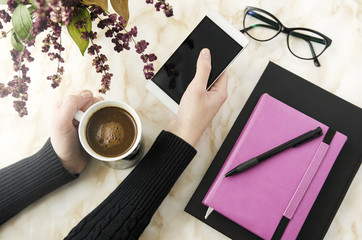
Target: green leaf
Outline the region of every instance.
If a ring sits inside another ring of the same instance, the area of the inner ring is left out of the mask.
[[[108,11],[108,0],[82,0],[81,3],[82,3],[89,6],[92,5],[96,5],[102,8],[104,11]]]
[[[92,24],[88,10],[85,8],[78,8],[76,12],[77,14],[72,16],[72,20],[70,24],[67,27],[69,33],[72,38],[77,45],[82,54],[83,55],[89,44],[89,40],[85,40],[81,38],[81,36],[82,32],[86,32],[84,31],[90,32],[92,28]],[[84,21],[85,18],[87,18],[86,22],[86,26],[85,28],[77,29],[74,24],[79,21],[79,20]]]
[[[21,52],[24,48],[23,44],[21,42],[15,32],[12,32],[11,37],[11,43],[13,47],[16,51]]]
[[[129,13],[128,0],[110,0],[111,4],[113,8],[118,14],[119,15],[123,17],[126,22],[128,22],[129,18]]]
[[[28,37],[31,27],[32,29],[33,23],[28,9],[25,5],[19,4],[15,9],[13,13],[12,20],[12,24],[15,32],[20,39],[25,39]]]
[[[34,14],[34,13],[37,9],[36,5],[30,5],[28,8],[28,10],[31,15],[32,18]]]
[[[7,0],[0,0],[0,5],[7,5]]]

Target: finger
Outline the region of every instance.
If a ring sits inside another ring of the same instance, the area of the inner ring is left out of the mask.
[[[59,122],[58,123],[62,126],[66,128],[67,127],[73,126],[72,122],[74,115],[76,111],[82,108],[90,102],[93,98],[92,92],[88,91],[89,90],[85,90],[80,93],[80,95],[70,95],[65,98],[58,112],[58,118]]]
[[[227,93],[228,76],[228,72],[226,71],[224,71],[222,75],[218,78],[209,90],[210,91],[215,91],[223,93]]]
[[[85,111],[91,106],[96,103],[100,101],[103,101],[104,99],[105,98],[98,96],[100,97],[95,97],[88,103],[83,107],[79,110],[84,111]]]
[[[197,84],[202,87],[206,89],[207,83],[211,70],[211,55],[209,49],[205,48],[203,49],[202,49],[198,58],[196,66],[196,73],[193,81],[195,81],[194,84]]]
[[[101,96],[97,96],[99,97],[95,97],[95,101],[97,102],[102,101],[105,99]]]
[[[100,96],[93,98],[93,104],[104,100],[104,98]]]
[[[227,72],[224,72],[215,83],[209,90],[209,92],[208,92],[217,103],[221,104],[225,102],[228,96],[227,85],[228,81],[228,77]]]
[[[64,101],[64,97],[58,99],[57,100],[53,107],[54,107],[54,110],[59,110],[62,105]],[[80,95],[88,91],[89,90],[82,90],[78,92],[77,95]]]
[[[91,106],[96,103],[100,101],[103,101],[104,99],[105,98],[98,96],[100,97],[95,97],[88,103],[83,107],[80,110],[84,112],[85,111]],[[76,127],[78,127],[79,123],[77,120],[73,119],[73,125]]]
[[[86,111],[89,107],[98,102],[104,100],[103,97],[95,97],[90,100],[92,101],[90,101],[84,106],[79,110],[83,111]]]

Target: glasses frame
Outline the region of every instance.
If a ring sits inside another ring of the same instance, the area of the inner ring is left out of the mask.
[[[270,40],[274,38],[281,33],[287,33],[287,45],[290,52],[296,57],[300,59],[307,60],[313,60],[316,67],[320,67],[321,66],[317,58],[332,44],[332,40],[323,34],[319,32],[312,29],[299,27],[291,28],[285,27],[275,16],[268,12],[262,9],[254,7],[248,6],[244,9],[244,14],[243,25],[244,29],[240,30],[240,32],[245,33],[250,37],[256,41],[265,42]],[[251,15],[256,18],[268,24],[257,24],[260,26],[276,30],[276,34],[269,39],[261,40],[254,37],[248,33],[249,30],[256,27],[255,25],[248,27],[245,26],[245,20],[248,15]],[[289,40],[290,36],[298,37],[308,42],[308,44],[312,53],[312,57],[308,58],[298,56],[292,51],[289,45]],[[325,48],[317,55],[315,52],[311,42],[325,43]],[[256,10],[265,14],[272,18],[275,22],[258,14],[254,15],[247,13],[254,10]],[[317,35],[321,37],[321,38],[314,37],[306,35],[301,33],[294,32],[298,30],[308,31]]]

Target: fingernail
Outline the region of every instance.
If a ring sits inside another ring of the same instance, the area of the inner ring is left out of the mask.
[[[210,58],[210,53],[209,49],[206,49],[206,48],[201,51],[201,56],[206,59],[209,58]]]
[[[91,92],[89,91],[83,91],[80,93],[81,97],[83,97],[85,99],[91,98],[93,96]]]

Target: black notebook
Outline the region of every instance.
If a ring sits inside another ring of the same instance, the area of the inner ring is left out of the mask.
[[[263,93],[267,93],[292,107],[317,120],[346,135],[348,139],[333,166],[309,214],[300,231],[297,239],[322,239],[326,233],[355,175],[361,163],[362,149],[362,109],[355,106],[271,62],[270,62],[266,68],[223,143],[198,187],[186,207],[185,211],[229,237],[233,239],[244,239],[251,240],[260,238],[242,227],[214,211],[206,220],[204,217],[207,210],[206,206],[202,205],[202,201],[228,156],[247,121],[258,100]]]

